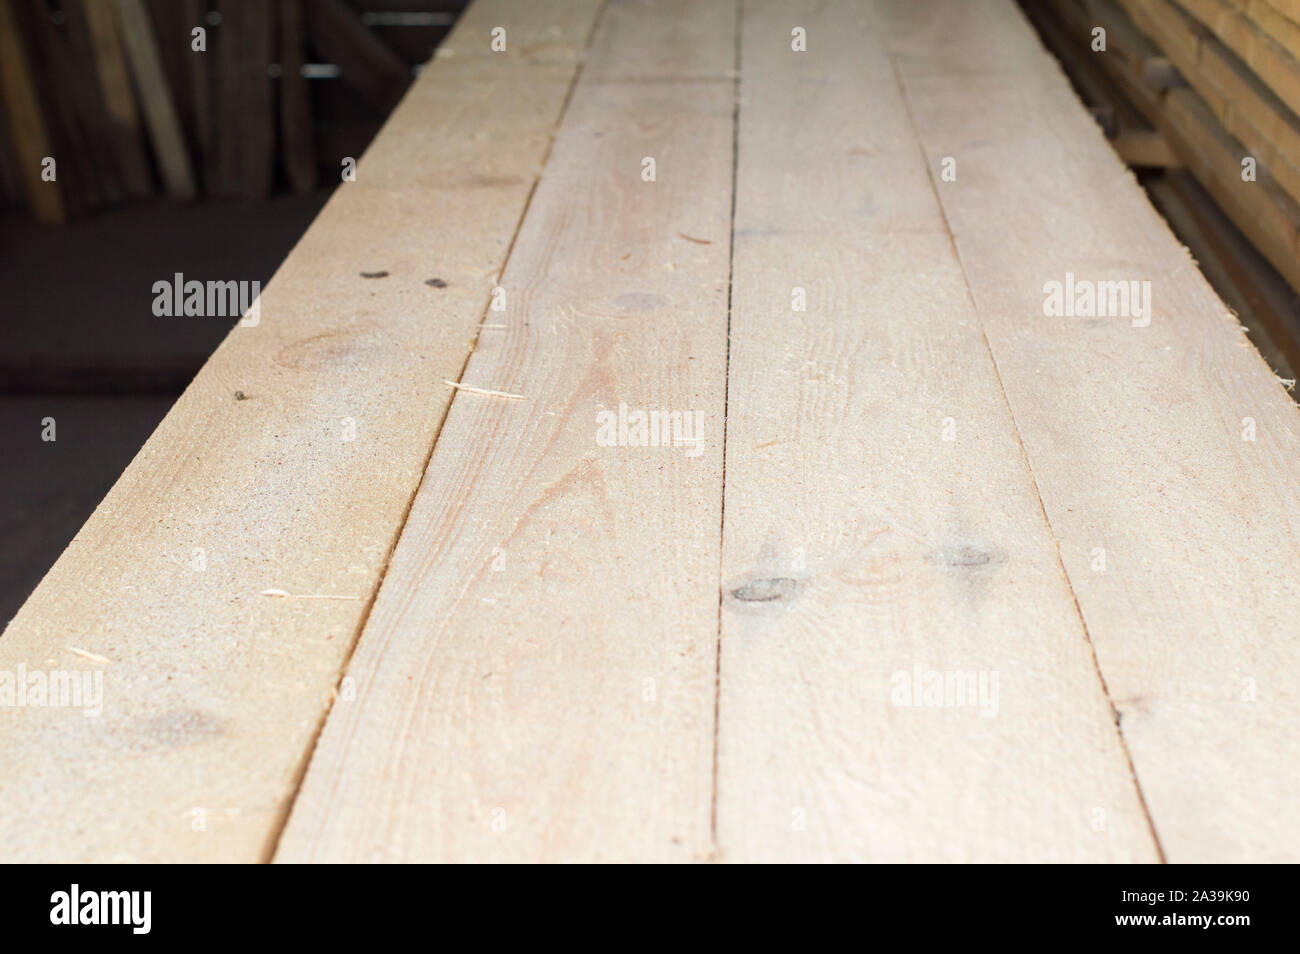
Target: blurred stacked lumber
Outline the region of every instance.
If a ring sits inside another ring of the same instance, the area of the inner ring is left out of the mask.
[[[1201,201],[1191,192],[1202,190],[1292,289],[1300,293],[1300,0],[1023,0],[1025,10],[1098,117],[1120,154],[1132,165],[1177,169],[1166,177],[1186,199],[1186,212]],[[1291,308],[1278,317],[1263,317],[1263,324],[1279,326],[1275,334],[1300,340]],[[1248,259],[1235,255],[1232,269],[1251,269]],[[1295,362],[1300,345],[1280,341]],[[1098,28],[1105,29],[1105,49],[1098,49]],[[1261,275],[1245,284],[1263,285],[1269,277]]]
[[[1300,95],[1300,23],[1284,16],[1285,0],[1104,0],[1045,0],[1026,4],[1042,29],[1044,7],[1073,39],[1081,59],[1091,59],[1164,139],[1170,150],[1291,285],[1300,288]],[[1106,50],[1093,50],[1095,28],[1106,29]]]
[[[359,156],[411,81],[413,68],[427,60],[464,3],[451,0],[145,0],[0,0],[0,206],[25,206],[40,222],[59,223],[106,207],[161,193],[184,201],[201,196],[263,198],[281,187],[304,193],[337,174],[344,156]]]

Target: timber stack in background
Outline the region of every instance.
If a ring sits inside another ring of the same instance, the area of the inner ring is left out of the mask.
[[[1251,333],[1256,345],[1281,377],[1293,380],[1300,365],[1300,0],[1021,0],[1021,5],[1125,161],[1134,168],[1159,209]]]
[[[106,208],[162,194],[181,200],[209,197],[264,198],[282,189],[305,193],[339,178],[342,158],[359,156],[463,8],[463,0],[17,0],[0,0],[0,98],[7,121],[0,123],[0,207],[26,207],[37,220],[55,225]]]

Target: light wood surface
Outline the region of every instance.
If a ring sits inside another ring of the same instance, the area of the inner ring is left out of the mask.
[[[520,43],[546,43],[555,55],[542,64],[511,56],[481,62],[437,61],[410,92],[358,167],[356,181],[343,184],[263,293],[259,325],[235,328],[0,638],[0,669],[103,668],[105,711],[97,720],[59,708],[0,709],[0,858],[10,861],[261,860],[272,847],[305,760],[398,533],[452,394],[442,379],[458,378],[544,157],[598,4],[478,3],[464,16],[450,42],[478,42],[495,23],[508,22]],[[94,665],[72,647],[112,661]],[[385,279],[362,279],[361,271],[388,271]],[[357,437],[342,440],[350,419]]]
[[[368,153],[266,289],[256,327],[236,327],[0,639],[0,666],[103,670],[104,715],[54,708],[0,709],[0,860],[398,861],[785,860],[1295,861],[1300,855],[1300,628],[1300,413],[1112,150],[1012,0],[479,2],[471,6]],[[1046,315],[1047,285],[1068,280],[1150,282],[1151,308],[1103,318]],[[641,446],[634,415],[656,410],[698,426],[695,443]]]
[[[607,4],[548,164],[502,280],[508,307],[490,318],[462,380],[473,387],[522,395],[520,400],[458,392],[349,671],[357,698],[334,706],[276,855],[282,861],[547,860],[701,860],[710,852],[733,120],[734,4],[730,1]],[[603,446],[598,440],[598,413],[621,407],[701,415],[702,441],[691,446]],[[655,181],[643,180],[644,158],[655,158]]]
[[[1162,848],[1170,861],[1294,859],[1300,839],[1300,778],[1290,767],[1300,762],[1297,607],[1300,603],[1300,478],[1294,466],[1300,443],[1300,413],[1113,153],[1012,5],[947,3],[932,17],[891,2],[887,30],[929,161],[958,156],[960,180],[940,197],[1047,514],[1121,725]],[[1123,319],[1049,318],[1043,314],[1044,285],[1071,272],[1081,278],[1150,280],[1154,314],[1147,328]],[[1098,547],[1106,552],[1105,570],[1094,569]]]
[[[722,860],[968,861],[979,859],[1153,861],[1157,853],[1101,681],[934,192],[964,188],[967,168],[950,184],[928,173],[875,18],[845,16],[843,6],[750,1],[743,14],[723,566],[717,816]],[[985,680],[985,696],[924,705],[927,681],[956,672]],[[808,30],[809,53],[789,50],[791,23]],[[794,287],[806,289],[807,312],[792,312]]]

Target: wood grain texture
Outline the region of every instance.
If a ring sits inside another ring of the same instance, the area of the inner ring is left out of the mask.
[[[1241,160],[1244,150],[1242,145],[1222,130],[1199,98],[1189,90],[1172,90],[1164,100],[1162,112],[1157,121],[1161,131],[1184,159],[1187,167],[1260,251],[1294,288],[1300,291],[1300,205],[1278,186],[1266,167],[1257,167],[1255,180],[1243,181]]]
[[[452,396],[442,379],[458,377],[537,175],[595,16],[597,3],[486,3],[468,9],[452,38],[482,35],[507,14],[523,42],[548,42],[558,54],[545,64],[504,56],[492,66],[441,60],[414,86],[359,165],[356,180],[342,185],[262,294],[259,324],[234,329],[0,638],[0,669],[103,669],[104,713],[95,720],[72,708],[0,709],[0,858],[9,861],[256,861],[267,856]],[[387,279],[365,279],[359,272],[383,270]],[[93,664],[73,649],[112,661]]]
[[[878,44],[879,26],[850,5],[749,1],[743,12],[723,564],[717,815],[719,857],[726,861],[1151,861],[1157,855],[1114,721],[889,60]],[[988,694],[931,706],[922,698],[932,674],[959,673],[986,680]],[[807,30],[808,52],[790,51],[792,24]],[[792,310],[795,287],[807,293],[807,312]]]
[[[1177,0],[1179,5],[1206,26],[1230,49],[1245,62],[1282,101],[1295,113],[1300,113],[1300,61],[1274,39],[1226,0]]]
[[[1278,0],[1229,0],[1230,5],[1243,15],[1294,58],[1300,58],[1300,23],[1286,15],[1277,5]]]
[[[1300,25],[1300,0],[1266,0],[1266,5],[1284,16],[1294,24]]]
[[[734,4],[729,0],[609,3],[502,281],[510,304],[485,329],[463,379],[471,386],[522,395],[519,401],[463,392],[455,400],[348,674],[357,696],[334,706],[280,844],[278,860],[691,860],[709,856],[710,835],[733,116]],[[702,441],[693,447],[601,446],[597,414],[620,406],[703,415]],[[656,181],[642,180],[643,158],[656,159]]]
[[[1110,694],[1163,850],[1170,861],[1296,860],[1300,836],[1300,783],[1292,767],[1300,762],[1300,657],[1295,609],[1300,603],[1300,478],[1294,465],[1300,444],[1300,413],[1110,149],[1011,3],[945,3],[925,16],[903,3],[879,1],[928,161],[955,156],[959,180],[939,193],[1001,378]],[[1069,318],[1044,315],[1045,282],[1064,280],[1067,271],[1087,280],[1150,280],[1153,308],[1150,326],[1136,328],[1128,318]],[[1105,570],[1098,569],[1097,548],[1105,549]]]

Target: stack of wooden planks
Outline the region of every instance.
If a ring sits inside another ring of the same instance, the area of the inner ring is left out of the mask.
[[[0,99],[9,121],[0,123],[0,204],[26,205],[39,221],[57,223],[162,191],[172,197],[267,197],[280,182],[300,194],[341,177],[344,158],[356,158],[411,82],[413,64],[424,62],[462,2],[442,0],[443,12],[418,16],[381,9],[362,11],[341,0],[0,0]],[[401,6],[400,0],[363,0],[367,8]],[[340,82],[312,83],[315,76],[335,78]]]
[[[1025,0],[1026,6],[1046,34],[1059,30],[1076,52],[1073,59],[1095,61],[1156,130],[1172,163],[1183,164],[1296,291],[1300,292],[1300,18],[1295,7],[1282,0]],[[1105,30],[1105,49],[1099,49],[1095,31]]]
[[[1295,860],[1300,839],[1300,560],[1300,413],[1148,201],[1011,1],[477,0],[264,293],[258,325],[235,328],[0,639],[0,672],[90,672],[103,681],[99,714],[48,704],[0,709],[0,856],[7,860],[945,860],[1160,861]],[[1097,310],[1134,281],[1127,308]]]

